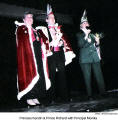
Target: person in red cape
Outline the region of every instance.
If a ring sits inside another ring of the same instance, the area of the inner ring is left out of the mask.
[[[50,5],[48,5],[47,8],[47,15],[46,20],[48,27],[43,27],[40,26],[36,27],[37,31],[39,32],[42,37],[43,42],[46,49],[46,54],[48,61],[49,72],[49,76],[51,80],[51,87],[48,91],[48,98],[50,102],[55,101],[58,99],[60,101],[65,102],[69,100],[69,97],[67,83],[65,73],[65,65],[69,64],[75,56],[75,55],[72,50],[71,46],[69,42],[66,38],[64,34],[61,31],[61,26],[60,26],[56,23],[55,22],[55,17],[53,13]],[[56,76],[57,74],[57,78]]]
[[[23,19],[24,23],[20,23],[16,22],[15,24],[17,24],[16,35],[17,54],[17,62],[18,80],[18,84],[17,82],[18,88],[18,94],[17,96],[18,100],[25,99],[28,105],[35,105],[40,104],[39,100],[45,96],[46,89],[49,89],[51,84],[50,83],[48,72],[47,63],[47,59],[43,59],[45,58],[43,57],[45,53],[43,48],[42,46],[42,42],[39,38],[39,35],[36,30],[32,27],[33,21],[33,14],[29,12],[26,12]]]

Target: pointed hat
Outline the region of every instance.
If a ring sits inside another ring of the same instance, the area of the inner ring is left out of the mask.
[[[83,15],[84,16],[82,16],[80,24],[82,24],[84,22],[88,22],[87,15],[87,13],[85,9]]]
[[[51,5],[47,4],[47,15],[53,14],[52,10]]]

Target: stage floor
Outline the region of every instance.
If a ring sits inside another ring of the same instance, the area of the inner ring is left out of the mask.
[[[77,96],[78,95],[73,95],[73,96],[70,102],[66,103],[55,103],[44,106],[44,105],[32,107],[28,107],[21,104],[16,104],[15,106],[15,102],[13,106],[3,107],[0,109],[0,112],[106,112],[117,111],[118,109],[118,90],[113,90],[111,91],[107,91],[107,94],[105,96],[101,97],[97,96],[99,95],[94,96],[92,100],[87,100],[85,95],[81,95]]]

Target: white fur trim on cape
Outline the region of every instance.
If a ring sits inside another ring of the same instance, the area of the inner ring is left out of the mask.
[[[71,60],[77,56],[71,51],[67,51],[69,52],[65,52],[65,58],[66,62],[65,60],[65,65],[67,65],[73,61]]]
[[[51,83],[49,78],[48,77],[46,66],[46,59],[44,59],[43,62],[44,73],[46,86],[46,90],[47,90],[51,87]]]
[[[14,22],[14,23],[19,26],[25,25],[25,23],[21,23],[17,21]]]
[[[17,96],[18,100],[22,99],[20,98],[22,97],[26,94],[32,89],[39,79],[39,75],[37,75],[32,81],[26,89],[20,92],[19,92]]]
[[[44,55],[43,62],[44,73],[46,86],[46,90],[47,90],[51,87],[51,83],[49,77],[48,78],[47,68],[46,63],[47,65],[47,59],[45,46],[46,45],[42,44],[42,50]]]

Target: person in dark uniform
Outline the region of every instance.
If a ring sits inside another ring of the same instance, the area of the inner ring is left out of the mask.
[[[100,46],[99,36],[97,35],[92,34],[90,29],[86,29],[90,26],[88,22],[86,14],[86,10],[85,10],[81,19],[80,28],[81,31],[76,34],[78,45],[79,49],[80,47],[79,56],[79,61],[81,69],[83,73],[84,78],[87,92],[88,96],[88,98],[91,98],[92,94],[91,79],[91,75],[92,71],[93,71],[95,78],[96,79],[100,94],[104,94],[105,92],[105,86],[102,72],[100,64],[101,56],[100,57],[99,44]]]

